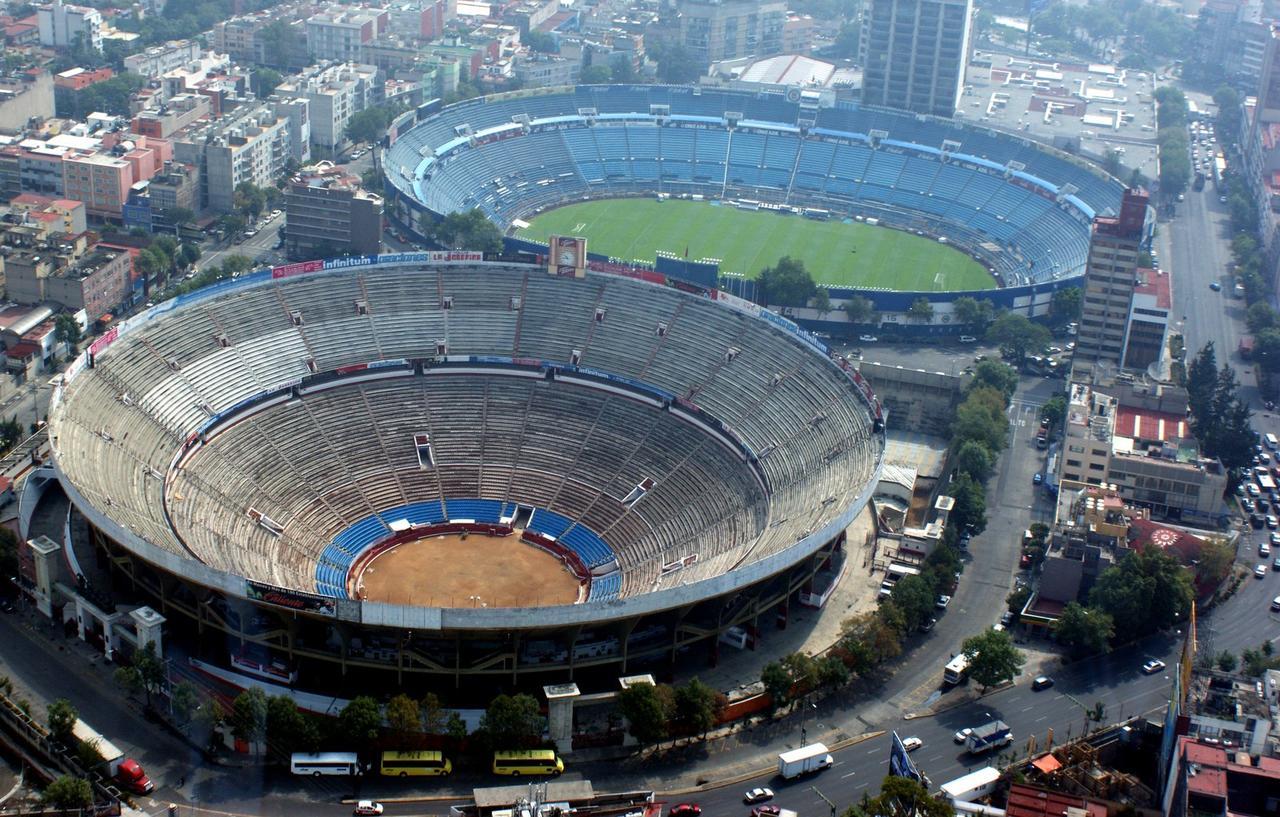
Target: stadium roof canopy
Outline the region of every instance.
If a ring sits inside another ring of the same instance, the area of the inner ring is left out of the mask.
[[[822,87],[828,85],[837,68],[833,63],[800,55],[779,55],[750,63],[742,69],[738,79],[742,81],[781,85],[813,86]]]

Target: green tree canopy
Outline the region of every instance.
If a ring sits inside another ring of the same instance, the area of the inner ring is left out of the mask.
[[[890,596],[903,614],[908,631],[915,629],[925,622],[933,613],[936,598],[932,585],[920,575],[910,575],[899,579],[894,585]]]
[[[675,718],[691,733],[705,735],[716,723],[725,705],[723,695],[695,677],[687,683],[676,688],[674,693],[675,705]]]
[[[842,622],[838,649],[846,657],[850,667],[856,673],[864,676],[881,663],[897,656],[901,651],[901,631],[895,630],[877,610],[858,614]]]
[[[63,344],[68,357],[73,355],[82,335],[79,323],[72,314],[64,313],[57,316],[55,323],[55,337],[56,341]]]
[[[1052,427],[1060,427],[1065,419],[1067,407],[1066,398],[1063,394],[1057,394],[1050,398],[1042,407],[1040,413],[1042,417],[1048,419]]]
[[[398,693],[387,702],[385,714],[389,728],[404,738],[409,738],[422,732],[422,712],[419,702],[413,698],[403,693]]]
[[[965,440],[957,449],[954,456],[954,460],[957,470],[968,475],[977,482],[984,482],[992,473],[995,462],[995,455],[980,442],[973,440]]]
[[[477,208],[469,211],[451,213],[441,220],[436,221],[424,216],[423,230],[430,240],[447,249],[463,249],[494,253],[501,252],[503,244],[501,231],[486,217],[482,211]]]
[[[665,688],[665,693],[653,684],[639,683],[629,685],[618,694],[618,705],[622,715],[627,719],[629,733],[642,744],[650,744],[665,739],[668,734],[668,724],[674,714],[675,698],[669,687]]]
[[[242,692],[233,700],[232,709],[228,718],[233,736],[240,740],[252,742],[262,740],[266,734],[268,706],[267,697],[261,688],[253,687]]]
[[[877,323],[877,313],[873,302],[868,298],[859,295],[855,295],[846,301],[843,307],[849,322],[856,324],[870,324]]]
[[[608,64],[600,63],[598,64],[593,64],[582,69],[579,81],[583,84],[608,84],[612,77],[612,71]]]
[[[803,261],[785,255],[774,265],[762,270],[757,281],[758,297],[763,305],[794,306],[805,306],[816,291],[816,286],[811,275],[806,270]]]
[[[1090,593],[1089,605],[1108,613],[1115,622],[1122,622],[1127,636],[1138,637],[1186,620],[1194,594],[1190,574],[1172,556],[1152,546],[1140,552],[1128,554],[1120,563],[1103,570]]]
[[[92,787],[88,781],[80,778],[63,775],[52,781],[45,789],[42,796],[43,801],[53,807],[63,809],[84,809],[92,805],[93,801]]]
[[[932,795],[926,785],[911,778],[889,775],[883,779],[879,792],[875,797],[867,797],[851,806],[844,812],[843,817],[954,817],[956,812],[953,806],[943,798]]]
[[[490,703],[481,721],[481,727],[491,738],[496,746],[518,748],[534,744],[543,731],[543,718],[540,713],[538,703],[532,696],[523,693],[514,695],[499,694]]]
[[[1001,683],[1012,680],[1018,673],[1025,662],[1025,656],[1014,645],[1008,632],[988,629],[963,641],[962,651],[969,659],[968,673],[984,690]]]
[[[78,718],[78,712],[75,706],[68,700],[64,698],[58,698],[48,705],[47,712],[47,724],[50,734],[55,739],[67,745],[71,740],[75,723]]]
[[[549,54],[556,53],[560,50],[555,36],[549,33],[539,31],[535,29],[531,29],[527,34],[521,34],[521,40],[532,50],[536,52]]]
[[[1050,306],[1050,322],[1057,329],[1064,327],[1068,324],[1079,320],[1082,309],[1082,289],[1078,285],[1057,290],[1053,295]]]
[[[954,506],[948,518],[950,523],[960,531],[968,530],[976,535],[985,530],[987,522],[986,515],[986,501],[985,492],[982,485],[974,480],[967,474],[961,474],[950,484],[949,493],[954,497]]]
[[[1070,601],[1066,606],[1054,627],[1054,634],[1058,641],[1066,646],[1076,656],[1095,655],[1106,651],[1110,641],[1114,634],[1114,623],[1110,615],[1100,610],[1084,606],[1075,601]]]
[[[957,324],[970,327],[979,332],[984,331],[993,318],[995,311],[991,301],[987,299],[978,299],[971,296],[959,296],[952,305],[952,313]]]
[[[375,105],[354,114],[349,118],[346,129],[346,135],[352,142],[377,143],[386,132],[392,121],[404,111],[403,106],[393,103],[387,103],[380,105]]]
[[[988,359],[978,362],[974,369],[973,378],[969,387],[970,392],[983,387],[990,387],[1003,395],[1006,402],[1012,398],[1018,383],[1018,374],[1012,367],[998,361]]]
[[[1206,586],[1215,586],[1228,576],[1236,557],[1236,550],[1229,540],[1221,536],[1209,536],[1204,539],[1195,568],[1196,581]]]
[[[369,748],[378,738],[383,719],[381,708],[376,700],[368,696],[358,696],[350,701],[340,712],[338,718],[338,729],[343,736],[362,748]]]
[[[934,313],[934,308],[930,300],[922,295],[914,299],[907,311],[907,315],[913,320],[921,322],[928,322],[932,320]]]
[[[1028,355],[1039,352],[1050,340],[1050,333],[1044,326],[1034,323],[1021,314],[1013,312],[1003,312],[989,327],[986,334],[987,340],[1000,346],[1002,353],[1019,367]]]
[[[295,752],[303,752],[314,751],[318,746],[320,737],[318,728],[313,720],[299,709],[291,696],[271,696],[267,701],[265,724],[265,734],[272,753],[277,757],[284,758]]]

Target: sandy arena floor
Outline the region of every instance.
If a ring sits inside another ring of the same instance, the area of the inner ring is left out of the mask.
[[[453,534],[422,539],[397,546],[374,557],[357,578],[360,596],[374,601],[421,606],[462,607],[474,606],[507,607],[570,604],[577,601],[579,582],[557,558],[544,551],[520,542],[518,533],[505,537],[492,537],[470,534],[465,538]]]

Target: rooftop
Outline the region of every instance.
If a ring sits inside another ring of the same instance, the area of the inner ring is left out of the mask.
[[[1171,308],[1170,276],[1159,270],[1141,267],[1136,270],[1141,282],[1135,288],[1135,294],[1151,296],[1155,299],[1157,308],[1167,309]]]

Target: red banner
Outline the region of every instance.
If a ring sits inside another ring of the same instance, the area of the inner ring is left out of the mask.
[[[308,261],[278,266],[272,268],[272,279],[278,279],[308,273],[319,271],[323,269],[323,261],[317,260]]]

